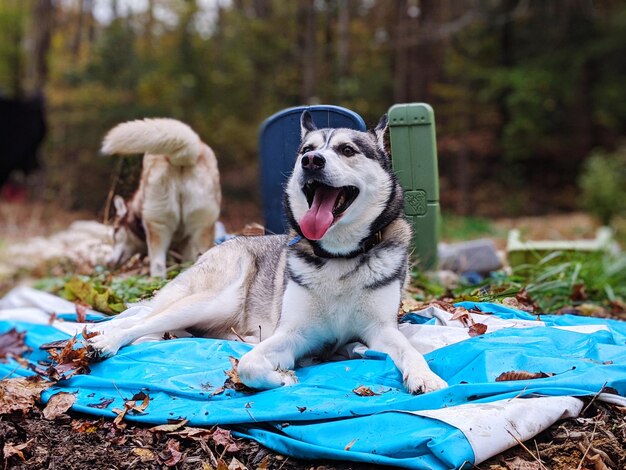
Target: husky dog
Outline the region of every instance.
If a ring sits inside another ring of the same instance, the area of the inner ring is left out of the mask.
[[[183,259],[191,261],[214,244],[214,225],[220,214],[221,195],[217,162],[212,149],[201,141],[198,135],[187,125],[174,119],[159,118],[130,121],[118,125],[109,131],[103,141],[102,152],[108,154],[127,154],[144,153],[139,188],[128,202],[118,195],[113,198],[117,215],[114,227],[114,247],[109,264],[121,264],[137,253],[147,253],[150,261],[150,275],[164,277],[166,273],[166,255],[170,246],[178,248]]]
[[[258,344],[241,358],[237,369],[244,384],[257,389],[271,389],[298,381],[291,370],[300,358],[323,352],[328,353],[351,341],[360,340],[370,348],[387,353],[402,372],[406,388],[414,394],[443,388],[447,384],[431,371],[424,359],[398,330],[397,315],[402,290],[407,278],[408,254],[411,228],[403,216],[403,193],[392,171],[389,156],[384,150],[383,137],[388,122],[385,115],[374,131],[362,132],[346,129],[317,129],[307,111],[301,117],[302,142],[293,172],[286,187],[285,204],[291,228],[290,234],[234,238],[208,251],[194,265],[163,288],[150,303],[151,311],[98,324],[92,328],[101,332],[89,340],[101,355],[113,355],[122,346],[144,335],[184,329],[207,337],[235,339],[235,335]]]

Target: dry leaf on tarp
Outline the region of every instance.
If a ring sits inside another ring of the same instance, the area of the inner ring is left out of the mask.
[[[87,316],[87,311],[89,307],[89,306],[79,301],[80,302],[75,302],[76,320],[79,323],[85,323]]]
[[[41,392],[50,387],[52,383],[45,380],[41,377],[37,375],[26,377],[4,379],[0,381],[0,414],[10,413],[16,411],[20,411],[24,414],[31,410],[34,405],[36,400],[39,400]]]
[[[355,438],[347,444],[344,448],[345,451],[349,451],[356,442],[357,440],[357,438]]]
[[[106,398],[102,397],[100,401],[100,402],[97,403],[87,404],[88,407],[99,409],[105,409],[115,400],[112,398]]]
[[[472,337],[477,336],[485,334],[488,328],[486,324],[480,323],[473,323],[469,328],[468,334]]]
[[[510,371],[500,374],[495,380],[496,382],[509,381],[530,380],[550,377],[555,375],[554,373],[550,373],[538,372],[535,373],[526,371]]]
[[[149,395],[142,392],[138,392],[129,400],[125,401],[123,409],[115,408],[111,410],[117,414],[117,415],[113,422],[115,425],[119,425],[126,415],[128,413],[140,414],[144,412],[147,407],[148,407],[150,399]]]
[[[18,332],[14,327],[12,329],[0,335],[0,360],[3,360],[7,358],[18,358],[22,356],[31,349],[24,342],[26,334],[25,332]]]
[[[239,360],[234,357],[230,356],[229,358],[232,366],[231,370],[225,371],[227,378],[224,384],[223,388],[233,389],[237,391],[249,392],[253,392],[253,390],[244,384],[239,376],[237,369]],[[218,394],[216,390],[212,395]]]
[[[372,391],[370,387],[364,386],[362,385],[352,390],[356,395],[363,396],[372,396],[379,395],[379,394]]]
[[[89,364],[93,363],[96,359],[92,349],[87,346],[75,348],[77,338],[75,336],[67,340],[58,341],[41,345],[40,349],[47,350],[50,358],[51,364],[46,370],[37,372],[53,380],[65,380],[77,374],[86,374],[90,372]]]
[[[450,320],[457,320],[461,322],[465,327],[469,327],[473,322],[472,318],[469,311],[463,307],[455,307],[455,309],[452,313]]]
[[[43,413],[44,417],[49,420],[53,420],[62,415],[69,410],[76,400],[76,396],[74,394],[65,392],[60,392],[56,394],[51,396],[46,407],[44,408]]]

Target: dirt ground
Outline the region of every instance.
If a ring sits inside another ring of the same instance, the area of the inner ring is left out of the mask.
[[[20,413],[3,416],[0,422],[0,443],[4,450],[4,468],[21,469],[65,469],[69,470],[102,469],[161,469],[174,468],[182,470],[201,469],[290,469],[341,470],[374,468],[368,465],[345,462],[304,461],[283,456],[267,450],[253,441],[234,438],[223,430],[197,430],[199,434],[174,432],[169,433],[129,423],[119,426],[102,419],[91,419],[74,413],[64,414],[53,420],[44,419],[40,406],[34,408],[23,417]],[[555,425],[532,440],[521,444],[479,465],[476,469],[503,470],[626,469],[626,410],[587,400],[587,409],[581,417],[564,421]]]
[[[126,422],[117,425],[112,422],[69,412],[52,419],[43,418],[43,405],[37,404],[25,413],[17,412],[0,415],[0,451],[4,468],[27,469],[194,469],[339,469],[371,468],[366,465],[338,462],[318,462],[300,461],[277,454],[252,441],[233,438],[227,431],[218,429],[189,431],[161,431]],[[523,443],[479,465],[478,469],[502,470],[571,469],[617,470],[626,468],[626,409],[587,399],[587,406],[581,417],[560,422],[530,441]],[[30,236],[48,235],[67,226],[73,220],[93,217],[88,214],[59,211],[51,204],[27,203],[18,208],[0,203],[0,243],[11,244]],[[524,227],[529,238],[540,239],[559,237],[572,238],[591,235],[596,227],[594,221],[582,214],[549,218],[515,219],[496,221],[497,227],[504,230],[514,227]],[[246,205],[234,202],[224,215],[247,213]],[[244,225],[240,216],[225,220],[228,230],[236,230]]]

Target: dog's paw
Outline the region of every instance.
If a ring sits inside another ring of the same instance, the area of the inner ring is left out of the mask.
[[[87,341],[88,345],[93,349],[96,356],[100,358],[106,358],[115,355],[124,344],[123,338],[119,337],[111,331],[99,331],[95,327],[90,333],[98,333],[97,335],[90,337]]]
[[[293,370],[279,369],[277,372],[281,375],[282,381],[282,385],[284,386],[288,386],[293,385],[298,383],[298,380],[296,375],[294,371]]]
[[[294,372],[290,370],[279,369],[275,370],[269,360],[263,356],[247,353],[240,360],[238,366],[238,373],[241,380],[246,386],[259,390],[267,390],[285,386],[292,385],[298,382]]]
[[[409,373],[404,375],[404,385],[409,392],[413,394],[420,394],[435,391],[447,387],[448,385],[445,381],[431,371],[425,372]]]

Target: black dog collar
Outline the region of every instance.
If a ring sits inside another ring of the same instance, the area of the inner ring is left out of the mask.
[[[308,240],[312,247],[315,255],[322,258],[335,259],[350,259],[360,255],[366,253],[382,241],[382,231],[379,231],[374,234],[364,239],[360,242],[359,247],[355,250],[346,254],[334,254],[327,251],[322,248],[317,241]],[[289,241],[288,246],[296,245],[303,237],[298,235]]]

